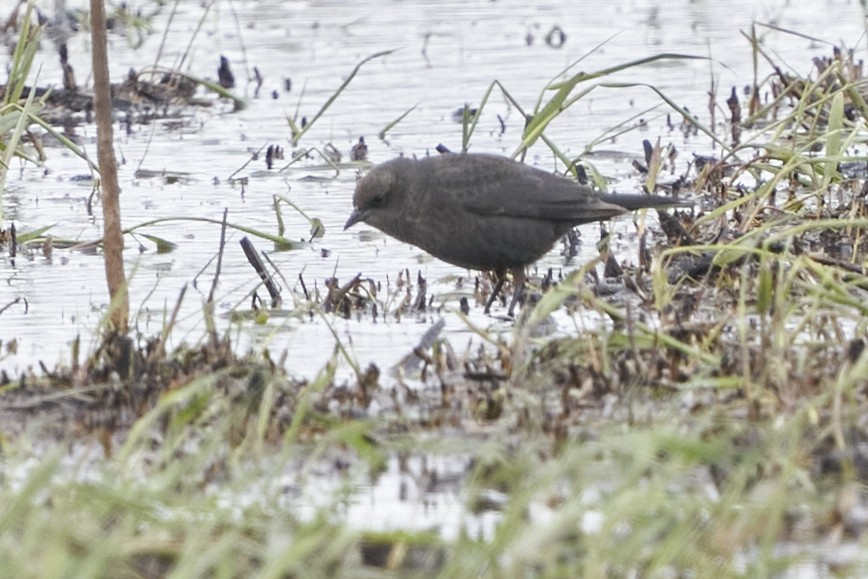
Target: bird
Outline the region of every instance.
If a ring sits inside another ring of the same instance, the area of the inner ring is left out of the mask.
[[[674,198],[641,194],[611,194],[599,192],[566,178],[503,156],[483,153],[449,153],[419,158],[399,157],[377,165],[357,181],[353,197],[353,210],[343,230],[363,222],[403,242],[411,244],[450,264],[472,270],[495,271],[497,282],[483,310],[488,314],[508,272],[512,274],[516,289],[507,314],[511,317],[525,281],[525,268],[544,255],[573,227],[590,222],[606,220],[629,211],[685,205],[683,201]]]

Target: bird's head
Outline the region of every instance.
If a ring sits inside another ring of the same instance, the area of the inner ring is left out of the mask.
[[[408,186],[407,179],[407,171],[414,162],[408,159],[399,158],[377,166],[357,182],[353,199],[354,210],[345,225],[345,230],[362,221],[389,233],[389,224],[403,211],[403,203]]]

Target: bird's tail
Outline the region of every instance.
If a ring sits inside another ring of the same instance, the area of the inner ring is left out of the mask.
[[[645,208],[659,208],[689,207],[695,204],[691,201],[677,198],[660,196],[639,194],[618,194],[602,193],[598,195],[599,199],[607,203],[620,206],[629,211],[633,211]]]

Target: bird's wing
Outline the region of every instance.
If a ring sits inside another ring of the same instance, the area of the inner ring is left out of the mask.
[[[569,180],[520,163],[506,162],[504,158],[475,155],[466,157],[467,164],[444,163],[438,172],[437,179],[442,188],[437,194],[452,196],[463,209],[477,215],[565,221],[576,224],[606,219],[625,212],[624,208],[600,200],[593,191]]]

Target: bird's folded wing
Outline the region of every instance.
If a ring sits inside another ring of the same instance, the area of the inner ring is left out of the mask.
[[[579,185],[553,175],[549,176],[542,174],[521,172],[517,179],[510,179],[508,175],[493,176],[489,182],[480,181],[459,200],[465,210],[479,215],[560,221],[579,223],[607,219],[625,212],[624,208],[602,201],[592,192],[583,188]]]

